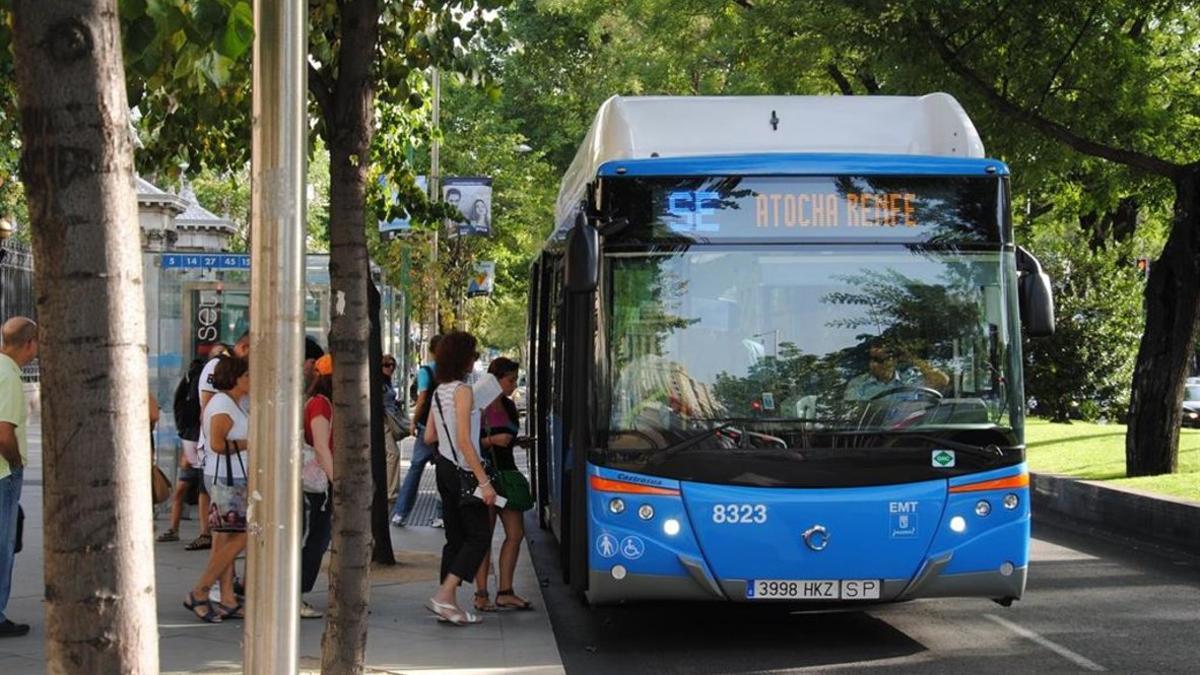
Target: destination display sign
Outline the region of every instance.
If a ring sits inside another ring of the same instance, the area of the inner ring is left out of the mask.
[[[872,176],[796,177],[746,177],[631,178],[623,186],[618,178],[611,186],[609,203],[615,212],[642,226],[631,233],[655,238],[691,238],[705,240],[804,238],[963,243],[1001,242],[1002,184],[997,177]]]

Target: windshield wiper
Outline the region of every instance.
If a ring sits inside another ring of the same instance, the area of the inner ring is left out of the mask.
[[[1025,445],[1009,446],[1000,446],[996,444],[978,445],[944,438],[932,435],[900,431],[877,430],[871,431],[853,432],[861,434],[868,434],[891,435],[928,441],[952,450],[959,451],[974,455],[990,461],[996,461],[1004,458],[1006,452],[1025,450]]]
[[[714,437],[722,431],[733,426],[734,422],[730,421],[699,432],[694,435],[672,444],[660,450],[659,453],[660,458],[666,458],[693,446],[704,440]]]

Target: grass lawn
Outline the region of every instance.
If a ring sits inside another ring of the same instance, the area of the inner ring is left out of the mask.
[[[1200,501],[1200,429],[1182,429],[1180,434],[1179,473],[1168,475],[1131,478],[1125,478],[1125,425],[1076,422],[1069,424],[1051,423],[1041,419],[1030,418],[1027,422],[1026,435],[1028,463],[1031,471],[1067,475],[1083,479],[1105,481],[1115,485]]]

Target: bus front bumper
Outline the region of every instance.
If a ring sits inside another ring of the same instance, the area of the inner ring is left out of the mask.
[[[690,576],[676,576],[627,573],[619,580],[609,571],[591,569],[587,597],[589,602],[597,605],[647,601],[709,601],[764,602],[747,598],[747,580],[732,579],[714,580],[703,571],[695,571],[689,566]],[[942,572],[950,559],[928,560],[914,579],[883,579],[879,598],[865,601],[841,601],[835,604],[872,604],[941,597],[971,597],[1001,600],[1016,600],[1022,596],[1026,583],[1028,567],[1024,566],[991,571],[948,574]],[[810,601],[782,600],[764,601],[803,604]],[[827,606],[829,602],[821,602],[819,606]]]

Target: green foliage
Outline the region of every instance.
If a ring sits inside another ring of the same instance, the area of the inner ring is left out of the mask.
[[[415,232],[372,251],[376,260],[385,260],[391,282],[413,290],[409,296],[418,320],[425,320],[431,314],[432,288],[437,285],[442,326],[461,324],[480,335],[485,345],[511,354],[520,351],[524,341],[524,306],[528,283],[528,267],[551,225],[558,178],[540,150],[522,152],[521,146],[527,142],[516,121],[503,118],[496,109],[489,91],[463,79],[443,78],[442,176],[481,175],[493,177],[493,233],[491,237],[440,238],[437,264],[430,262],[431,231],[442,227],[457,211],[439,202],[429,203],[416,185],[414,173],[428,174],[428,136],[415,127],[412,135],[395,133],[395,139],[385,138],[383,144],[415,139],[404,166],[413,168],[410,172],[388,175],[401,194],[400,204],[386,204],[383,190],[373,185],[372,204],[377,214],[391,218],[408,213],[415,221]],[[496,262],[496,289],[491,297],[464,299],[465,290],[476,261]],[[390,125],[383,124],[380,135],[394,135]]]
[[[253,43],[253,17],[251,0],[120,0],[129,104],[136,109],[135,121],[142,146],[137,155],[139,170],[175,179],[189,168],[210,167],[219,172],[237,172],[249,161],[250,49]]]
[[[1128,408],[1133,368],[1143,323],[1142,296],[1143,281],[1133,262],[1131,252],[1139,245],[1135,242],[1117,243],[1095,250],[1088,248],[1086,233],[1074,225],[1046,222],[1031,243],[1053,281],[1056,301],[1057,325],[1054,336],[1027,341],[1025,390],[1027,397],[1036,401],[1034,413],[1059,421],[1074,419],[1124,421]]]
[[[16,111],[15,75],[12,54],[12,17],[9,11],[9,0],[0,0],[0,140],[0,219],[8,219],[17,228],[14,237],[27,242],[29,238],[28,228],[21,225],[29,222],[23,191],[18,175],[21,146],[19,139],[19,121]]]
[[[248,250],[248,240],[250,205],[250,185],[249,166],[245,165],[237,171],[221,172],[206,168],[190,180],[190,184],[200,204],[210,211],[233,221],[237,230],[230,243],[230,251],[243,252]]]

